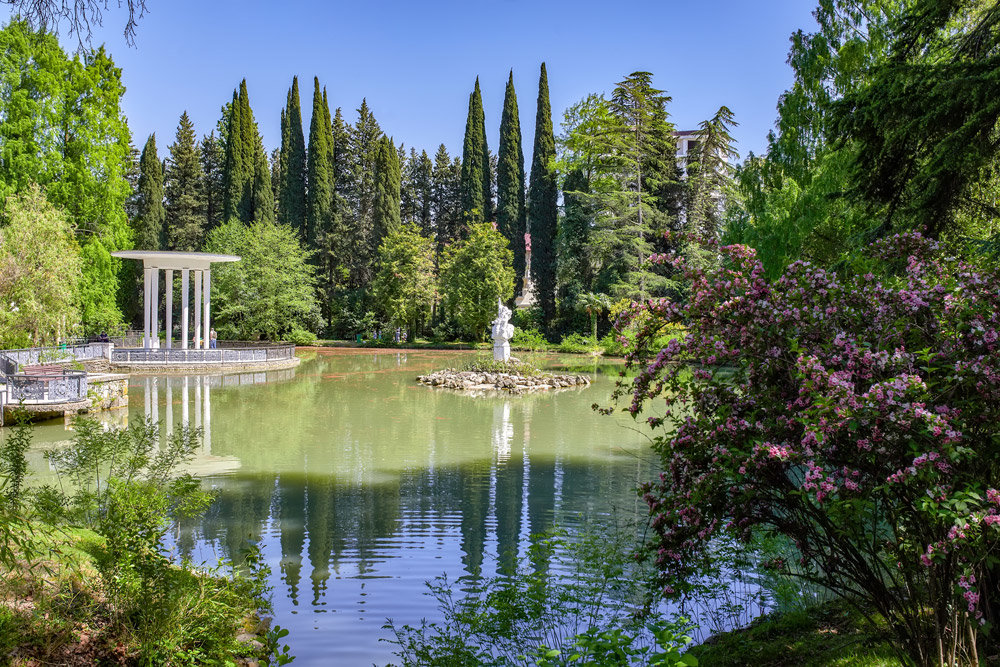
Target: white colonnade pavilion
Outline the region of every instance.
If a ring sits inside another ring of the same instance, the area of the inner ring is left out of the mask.
[[[192,349],[209,349],[211,264],[223,262],[234,262],[240,260],[239,256],[222,254],[195,252],[131,250],[111,253],[115,257],[143,261],[143,303],[144,323],[143,348],[159,348],[159,324],[160,320],[159,293],[162,271],[163,275],[165,323],[165,348],[173,348],[173,311],[174,271],[180,274],[180,349],[189,349],[189,337],[193,340]],[[193,288],[193,313],[190,313],[189,300]]]

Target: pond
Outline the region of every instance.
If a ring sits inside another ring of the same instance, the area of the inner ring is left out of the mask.
[[[619,367],[583,358],[539,357],[546,365],[590,373],[594,380],[590,387],[520,396],[470,396],[417,384],[416,375],[467,363],[475,352],[301,350],[302,364],[292,371],[221,376],[131,377],[129,413],[103,417],[117,423],[149,414],[171,429],[185,419],[205,430],[205,443],[192,467],[219,495],[205,518],[173,535],[176,548],[200,561],[239,555],[250,541],[258,542],[271,569],[276,624],[286,628],[296,665],[382,665],[394,659],[384,624],[389,616],[399,624],[437,617],[436,602],[426,594],[425,582],[441,574],[464,581],[508,570],[537,534],[558,525],[571,531],[594,517],[616,512],[644,517],[645,507],[635,494],[636,484],[650,478],[653,463],[647,440],[630,418],[598,416],[590,405],[607,402]],[[44,479],[47,469],[40,452],[67,439],[67,426],[60,423],[36,428],[35,468]]]

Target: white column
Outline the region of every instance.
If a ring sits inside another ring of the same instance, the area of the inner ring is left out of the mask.
[[[181,349],[188,349],[189,299],[189,269],[181,269]]]
[[[152,269],[144,267],[144,304],[143,347],[148,349],[151,345],[150,340],[150,315],[152,307],[151,298],[151,281]]]
[[[210,346],[210,280],[211,276],[210,269],[206,269],[203,273],[203,326],[205,334],[203,348],[207,350]]]
[[[167,269],[165,272],[165,299],[166,303],[165,326],[165,347],[169,350],[172,346],[172,327],[173,323],[172,318],[173,284],[173,270]]]
[[[152,298],[150,318],[150,339],[151,341],[150,348],[159,348],[158,326],[159,320],[159,310],[158,299],[160,270],[157,266],[152,269],[151,282],[151,290]]]
[[[144,416],[147,420],[151,418],[152,414],[151,407],[151,397],[150,378],[146,377],[144,380]]]
[[[194,292],[194,349],[202,348],[200,342],[202,330],[201,323],[201,308],[202,286],[202,270],[194,270],[194,284],[193,288]]]

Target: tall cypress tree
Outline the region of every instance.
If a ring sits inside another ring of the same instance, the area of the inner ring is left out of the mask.
[[[205,224],[204,228],[207,233],[221,222],[223,213],[223,170],[225,155],[220,143],[213,132],[209,135],[203,136],[200,146],[200,153],[201,165],[204,178],[202,189],[205,197]]]
[[[373,230],[372,247],[374,256],[384,237],[400,228],[401,169],[397,150],[391,138],[383,135],[377,155],[375,171],[375,194],[373,216]]]
[[[223,171],[223,219],[227,220],[233,217],[239,217],[243,195],[243,191],[252,174],[249,164],[244,164],[241,138],[240,133],[241,121],[240,117],[242,108],[239,101],[239,93],[234,91],[232,102],[229,107],[226,125],[225,155]]]
[[[330,111],[325,108],[325,98],[320,89],[318,78],[314,78],[313,108],[310,128],[307,167],[309,185],[306,202],[306,228],[305,239],[308,247],[314,247],[318,233],[327,226],[331,216],[332,195],[331,186],[332,182],[331,167],[329,163],[330,151],[328,145],[332,140],[328,120]]]
[[[196,251],[201,247],[204,232],[205,212],[204,194],[202,189],[204,178],[198,153],[196,149],[194,128],[185,110],[179,121],[175,141],[170,147],[164,176],[166,201],[166,231],[167,245],[171,250]]]
[[[164,196],[164,189],[162,165],[158,157],[154,134],[150,135],[145,144],[139,162],[139,174],[135,204],[136,214],[132,221],[136,248],[146,250],[158,250],[162,248],[162,236],[164,227],[165,211],[163,202]]]
[[[555,143],[551,115],[546,67],[541,63],[532,164],[530,176],[527,205],[527,222],[532,244],[532,273],[547,327],[551,324],[555,316],[556,263],[555,246],[558,218],[558,187],[553,163],[555,158]]]
[[[492,219],[492,176],[490,166],[489,152],[486,139],[484,114],[478,76],[473,90],[470,95],[469,108],[463,146],[461,188],[461,203],[464,222],[472,224]]]
[[[526,222],[524,157],[516,94],[511,70],[507,84],[500,130],[497,175],[497,228],[509,241],[514,254],[514,267],[515,275],[519,280],[524,273],[525,255],[524,235]]]
[[[290,225],[301,233],[304,229],[306,217],[306,197],[307,161],[302,119],[298,80],[295,76],[289,91],[284,117],[281,153],[281,177],[278,221]]]

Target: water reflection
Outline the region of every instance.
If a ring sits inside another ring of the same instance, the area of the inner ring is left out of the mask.
[[[480,577],[512,572],[530,547],[532,537],[558,524],[575,531],[593,516],[613,511],[642,516],[634,488],[651,475],[645,441],[618,421],[594,415],[589,406],[610,394],[611,380],[599,374],[591,388],[560,393],[476,398],[417,385],[414,376],[465,363],[467,355],[415,352],[309,352],[301,367],[287,374],[134,378],[131,388],[132,417],[157,416],[165,431],[186,423],[203,427],[206,443],[193,468],[218,495],[204,518],[181,525],[173,538],[176,551],[200,561],[222,556],[238,558],[252,541],[259,544],[272,571],[277,624],[292,631],[288,639],[300,664],[384,664],[392,658],[382,626],[387,616],[407,624],[438,615],[434,600],[424,595],[424,582],[445,572],[467,586]],[[530,565],[541,570],[551,566],[542,558]]]

